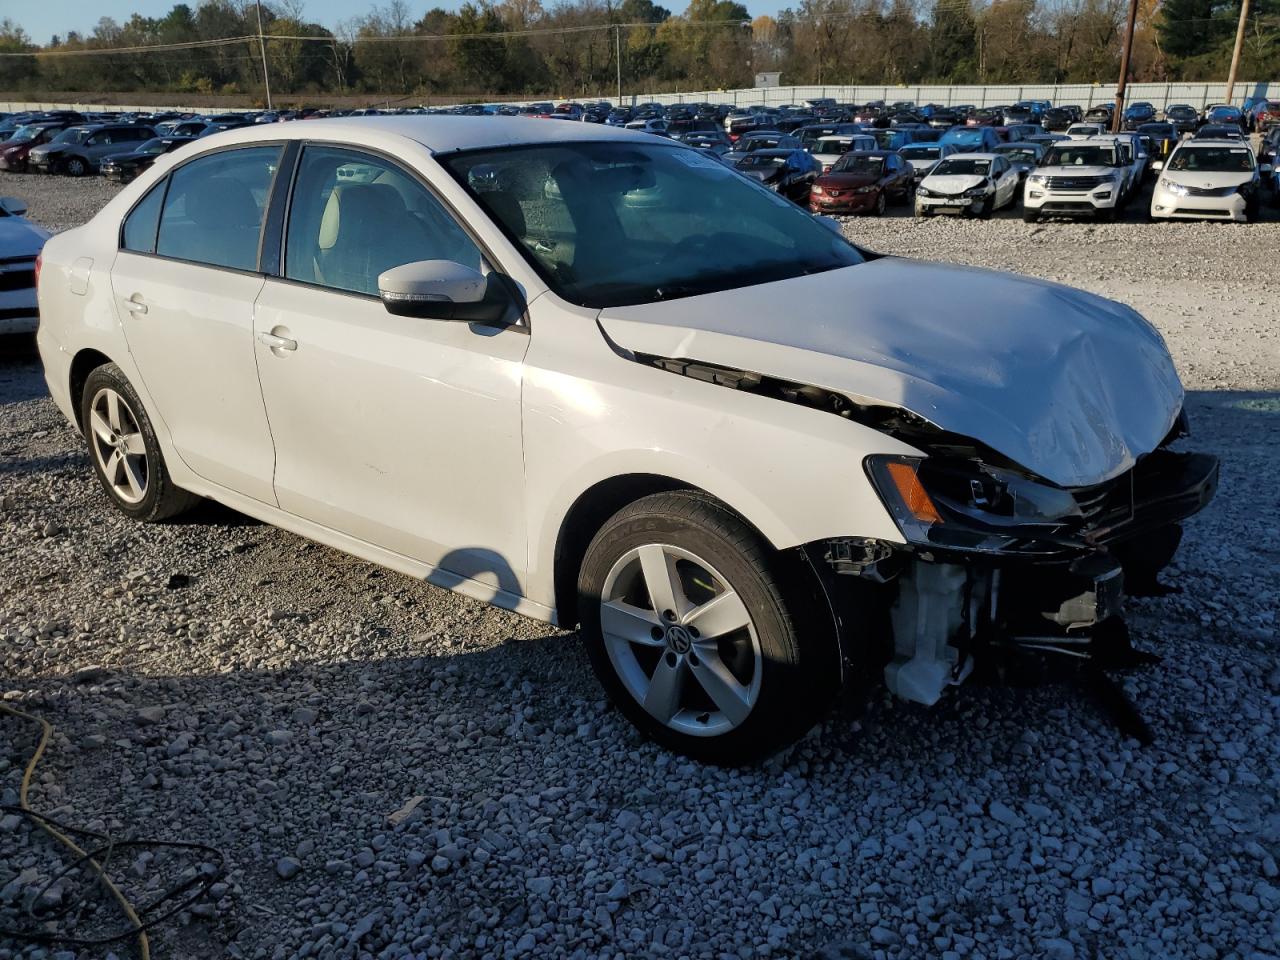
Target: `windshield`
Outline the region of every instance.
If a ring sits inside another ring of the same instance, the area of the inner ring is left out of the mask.
[[[941,154],[941,147],[935,146],[909,146],[904,148],[900,151],[900,155],[905,159],[910,160],[930,160],[938,158]]]
[[[165,152],[165,141],[160,138],[155,138],[145,142],[135,149],[134,153],[149,155],[157,155]]]
[[[595,308],[653,302],[791,278],[861,263],[863,258],[853,246],[791,202],[701,152],[674,146],[611,141],[536,145],[472,151],[438,159],[492,217],[556,293],[575,304]]]
[[[57,135],[51,142],[60,143],[81,144],[90,137],[93,131],[86,128],[68,128]]]
[[[966,175],[985,176],[989,173],[991,165],[990,160],[984,159],[956,158],[950,158],[942,161],[933,169],[932,175],[944,176],[953,175]]]
[[[1043,161],[1043,166],[1117,166],[1116,147],[1108,145],[1063,145],[1050,148]]]
[[[25,125],[16,129],[6,142],[9,145],[30,142],[38,137],[44,128],[39,126],[29,125]]]
[[[746,157],[739,161],[737,165],[741,169],[756,168],[771,168],[783,166],[787,162],[788,156],[771,153],[762,153]]]
[[[816,154],[844,154],[851,148],[852,140],[843,140],[826,138],[822,138],[809,145],[809,152]]]
[[[884,161],[880,156],[852,153],[847,153],[832,166],[830,173],[851,173],[872,175],[879,177],[883,171]]]
[[[879,146],[884,149],[890,149],[902,134],[891,130],[878,130],[871,133]]]
[[[1026,148],[1016,148],[1002,149],[997,152],[1005,156],[1012,162],[1022,162],[1029,161],[1033,163],[1037,161],[1037,155],[1035,150]]]
[[[1206,172],[1235,172],[1248,173],[1253,171],[1253,159],[1249,150],[1244,147],[1231,148],[1223,147],[1183,147],[1175,152],[1168,165],[1168,169],[1175,171]]]

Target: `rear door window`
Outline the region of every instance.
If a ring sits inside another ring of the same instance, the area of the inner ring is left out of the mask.
[[[159,255],[214,266],[256,271],[261,228],[273,179],[280,162],[281,146],[273,145],[223,151],[202,157],[184,165],[173,172],[160,221],[156,251]]]

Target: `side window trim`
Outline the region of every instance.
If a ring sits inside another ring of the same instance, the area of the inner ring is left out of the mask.
[[[171,178],[170,174],[166,174],[163,178],[142,194],[121,220],[117,238],[117,251],[147,256],[156,256],[155,251],[157,247],[160,221],[163,211]],[[128,222],[137,210],[157,191],[159,191],[159,205],[154,228],[151,238],[150,250],[144,251],[135,250],[125,245],[125,229]]]
[[[259,240],[258,271],[266,276],[275,277],[283,273],[284,232],[287,224],[287,212],[297,174],[300,152],[300,140],[288,140],[285,144],[278,167],[270,188],[267,208]]]

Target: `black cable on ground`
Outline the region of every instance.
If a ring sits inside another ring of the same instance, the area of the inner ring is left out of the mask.
[[[70,933],[46,933],[28,930],[0,929],[0,937],[20,942],[73,947],[96,947],[136,938],[140,960],[150,960],[150,945],[146,932],[202,898],[225,873],[225,858],[221,851],[201,843],[151,840],[115,841],[103,834],[71,827],[31,809],[28,797],[31,780],[52,736],[53,726],[43,719],[0,702],[0,712],[38,725],[41,731],[37,745],[25,768],[19,789],[19,804],[0,806],[0,811],[14,813],[38,825],[41,830],[73,854],[75,859],[45,883],[28,905],[27,914],[35,923],[45,923],[84,906],[83,898],[73,900],[55,914],[37,915],[35,908],[44,892],[73,872],[86,868],[94,874],[104,889],[116,902],[128,922],[126,929],[108,936],[78,937]],[[203,854],[202,865],[195,875],[167,889],[149,903],[139,907],[132,903],[106,871],[106,863],[115,852],[128,848],[182,850]],[[87,850],[73,838],[92,841]]]

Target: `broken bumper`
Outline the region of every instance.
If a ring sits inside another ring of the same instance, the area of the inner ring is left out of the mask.
[[[1172,558],[1181,540],[1181,522],[1203,509],[1216,493],[1220,468],[1216,457],[1159,450],[1144,458],[1130,473],[1094,487],[1066,491],[1077,505],[1069,524],[991,522],[943,532],[956,522],[945,495],[937,492],[928,505],[940,519],[926,528],[903,529],[912,542],[907,545],[852,539],[828,540],[824,557],[831,570],[883,585],[894,643],[883,673],[890,691],[904,698],[927,704],[936,703],[947,686],[961,683],[978,664],[1003,654],[1053,654],[1089,661],[1105,654],[1104,646],[1124,636],[1122,616],[1125,596],[1159,593],[1158,574]],[[924,495],[910,486],[905,479],[907,496]],[[1053,506],[1047,499],[1035,507]],[[914,509],[926,510],[918,499]]]

